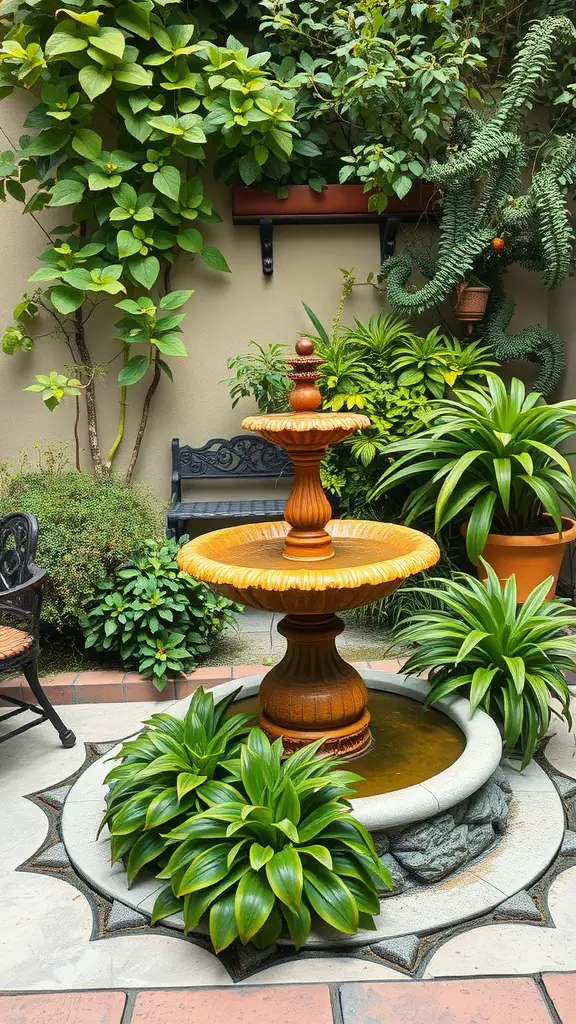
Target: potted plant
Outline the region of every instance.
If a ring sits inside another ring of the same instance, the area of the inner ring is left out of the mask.
[[[387,454],[402,456],[385,471],[370,497],[376,498],[398,485],[419,479],[419,485],[412,489],[403,507],[403,518],[407,525],[434,509],[437,534],[451,521],[465,521],[466,550],[472,562],[478,565],[481,554],[503,582],[516,574],[519,601],[524,601],[535,585],[552,576],[549,595],[554,593],[565,544],[576,537],[576,522],[561,512],[560,498],[571,513],[576,512],[576,487],[570,465],[558,449],[561,443],[575,433],[576,400],[547,404],[536,391],[526,395],[524,383],[514,378],[507,389],[498,375],[486,374],[488,390],[458,391],[453,399],[442,399],[430,415],[431,426],[419,434],[399,440],[388,447]],[[482,561],[478,573],[485,574]]]
[[[284,186],[272,191],[266,191],[254,186],[236,186],[232,188],[232,210],[234,218],[240,219],[265,217],[311,219],[334,218],[354,220],[358,218],[366,219],[372,215],[375,219],[379,214],[413,216],[434,212],[435,203],[438,196],[433,186],[425,183],[415,184],[401,199],[396,195],[389,196],[359,184],[334,184],[327,183],[318,191],[306,184],[296,184]],[[378,196],[378,206],[373,205]]]
[[[454,314],[457,319],[466,324],[467,332],[471,334],[476,323],[482,322],[485,316],[491,289],[485,285],[475,275],[468,275],[465,279],[459,282],[454,286],[453,307]]]
[[[576,626],[576,608],[560,600],[547,600],[552,578],[545,579],[528,595],[522,607],[517,606],[516,582],[513,575],[503,588],[491,566],[485,564],[487,579],[484,584],[461,572],[452,579],[432,580],[433,588],[410,588],[426,592],[442,605],[413,615],[409,624],[396,637],[397,644],[417,647],[404,666],[404,671],[415,674],[429,671],[430,690],[423,705],[427,708],[446,695],[463,690],[470,701],[472,714],[478,706],[491,715],[501,729],[505,756],[519,750],[523,769],[533,756],[537,745],[547,732],[554,709],[550,707],[549,698],[560,701],[562,715],[571,726],[570,693],[563,673],[575,667],[570,654],[576,654],[576,634],[564,632]]]

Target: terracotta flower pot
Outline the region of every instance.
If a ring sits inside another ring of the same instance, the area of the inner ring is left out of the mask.
[[[454,314],[457,319],[467,324],[469,333],[471,333],[474,324],[482,321],[485,315],[490,292],[490,288],[486,286],[467,286],[462,284],[455,287],[454,302]]]
[[[553,533],[534,535],[515,535],[489,534],[482,556],[494,569],[502,584],[514,573],[516,577],[518,601],[523,602],[534,588],[550,575],[554,575],[554,582],[547,596],[548,600],[554,597],[565,545],[576,538],[576,521],[563,516],[563,534]],[[478,568],[479,579],[484,579],[486,574],[480,562]]]
[[[357,184],[327,185],[320,193],[305,185],[288,185],[288,197],[279,199],[275,192],[265,192],[254,186],[235,186],[232,190],[232,208],[234,217],[305,217],[318,218],[333,216],[353,219],[359,216],[376,218],[377,214],[369,210],[368,203],[371,193],[364,193],[362,185]],[[435,191],[433,185],[421,184],[412,189],[403,200],[390,196],[384,215],[406,215],[433,212]]]

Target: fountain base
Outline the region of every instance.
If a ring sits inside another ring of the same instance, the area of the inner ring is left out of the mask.
[[[334,641],[344,630],[344,623],[335,614],[302,615],[288,614],[279,622],[278,631],[287,641],[287,650],[279,664],[270,670],[263,680],[260,691],[261,712],[260,725],[272,740],[282,736],[285,749],[291,752],[319,738],[324,738],[323,751],[353,757],[365,751],[370,745],[370,715],[367,708],[368,696],[366,685],[358,671],[340,656]]]

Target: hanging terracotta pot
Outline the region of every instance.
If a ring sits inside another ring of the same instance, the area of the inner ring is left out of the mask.
[[[576,539],[576,521],[567,517],[562,517],[563,530],[562,537],[556,532],[528,535],[489,534],[482,553],[483,560],[490,564],[503,585],[513,573],[516,577],[518,602],[524,602],[534,588],[549,576],[553,576],[554,580],[546,599],[554,598],[557,582],[566,544]],[[485,580],[486,575],[483,565],[478,563],[478,577]]]
[[[457,319],[467,324],[468,333],[472,332],[475,323],[481,322],[485,316],[490,290],[489,286],[468,286],[462,282],[455,287],[454,302],[454,313]]]

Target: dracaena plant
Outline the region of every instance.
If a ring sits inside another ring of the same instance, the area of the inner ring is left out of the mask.
[[[387,453],[400,456],[381,477],[371,497],[376,498],[401,484],[412,486],[401,513],[407,526],[434,509],[436,533],[451,521],[467,520],[466,545],[469,558],[476,564],[490,532],[512,535],[537,530],[550,523],[562,534],[560,498],[570,511],[576,511],[576,486],[569,463],[559,450],[560,444],[575,433],[576,400],[547,404],[537,392],[526,394],[524,383],[514,378],[508,388],[497,375],[487,374],[488,391],[458,391],[454,398],[441,400],[430,414],[431,425],[418,435],[400,440],[389,446]]]
[[[505,756],[519,747],[524,768],[533,756],[537,745],[548,729],[552,712],[558,713],[550,702],[551,698],[559,702],[561,713],[571,726],[570,695],[564,673],[573,670],[576,638],[573,631],[576,626],[576,609],[560,599],[546,600],[553,578],[548,578],[536,587],[521,606],[517,605],[516,582],[513,574],[503,587],[490,565],[484,563],[487,575],[486,583],[458,572],[453,579],[433,579],[425,592],[441,605],[413,615],[410,622],[396,637],[396,642],[416,647],[405,666],[405,671],[417,675],[429,670],[430,689],[424,703],[427,708],[441,698],[462,689],[469,698],[472,715],[479,706],[494,718],[502,731]]]
[[[308,745],[284,760],[281,738],[271,744],[260,729],[254,728],[241,748],[240,755],[225,762],[230,780],[202,784],[196,791],[205,808],[164,832],[164,849],[158,862],[163,866],[157,877],[169,881],[156,900],[152,918],[153,922],[181,910],[186,932],[206,921],[216,953],[228,947],[238,936],[243,945],[251,941],[261,949],[275,941],[284,930],[298,949],[304,943],[316,917],[343,934],[353,934],[360,927],[371,927],[372,916],[379,912],[378,890],[390,886],[390,876],[377,857],[370,834],[352,815],[347,798],[354,792],[351,786],[360,777],[341,768],[338,758],[317,755],[323,740]]]
[[[170,292],[170,269],[178,254],[185,253],[217,271],[229,271],[224,255],[205,239],[199,225],[220,220],[205,192],[202,175],[207,159],[215,160],[219,175],[255,182],[265,174],[267,165],[280,166],[289,160],[298,130],[293,123],[294,97],[270,72],[268,53],[252,54],[234,36],[200,39],[195,20],[183,4],[156,0],[110,4],[102,0],[77,0],[66,9],[55,0],[4,0],[1,18],[0,99],[21,88],[38,101],[25,118],[24,130],[13,151],[0,154],[0,200],[10,194],[33,218],[44,206],[63,210],[63,223],[49,231],[39,224],[49,240],[32,279],[42,287],[35,304],[53,317],[70,362],[60,376],[79,380],[86,405],[89,450],[96,474],[107,471],[126,433],[124,391],[119,391],[119,434],[107,454],[103,452],[96,411],[98,382],[111,368],[121,367],[118,382],[122,390],[145,376],[148,380],[126,477],[132,478],[152,400],[163,375],[170,376],[169,357],[185,354],[180,340],[170,350],[156,342],[144,351],[128,351],[128,358],[109,365],[100,358],[89,320],[95,306],[144,292],[158,308],[160,298]],[[6,353],[28,351],[30,335],[17,323],[9,329],[2,346]],[[59,386],[42,389],[50,409],[74,391]]]
[[[147,727],[138,737],[125,742],[114,759],[121,762],[108,773],[105,781],[110,785],[106,810],[101,826],[108,824],[111,835],[111,863],[123,859],[130,885],[141,869],[162,855],[167,846],[163,833],[188,819],[190,815],[204,807],[217,780],[229,776],[223,763],[238,752],[240,738],[247,733],[255,717],[249,714],[236,714],[227,718],[226,713],[240,690],[235,691],[215,704],[212,693],[199,688],[194,694],[183,721],[165,713],[155,714],[145,723]]]

